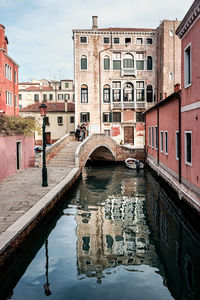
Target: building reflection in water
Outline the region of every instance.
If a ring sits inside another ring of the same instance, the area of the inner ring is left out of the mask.
[[[200,257],[199,253],[200,247],[199,224],[199,216],[190,207],[186,206],[184,202],[179,200],[177,197],[169,197],[165,190],[161,188],[153,176],[149,173],[147,177],[147,202],[146,200],[147,216],[152,232],[156,247],[159,251],[160,258],[164,266],[167,279],[167,284],[172,296],[176,299],[200,299],[200,290],[199,286],[200,280]]]
[[[98,178],[93,179],[93,190],[87,188],[87,176],[84,183],[80,188],[79,210],[76,216],[77,226],[77,257],[78,275],[83,274],[89,277],[96,277],[98,283],[101,283],[103,275],[103,270],[121,265],[136,265],[145,264],[154,267],[160,267],[159,260],[154,246],[150,241],[150,233],[144,212],[145,210],[145,199],[144,178],[143,173],[141,178],[136,178],[135,183],[132,175],[122,180],[119,187],[119,173],[105,180],[105,171],[101,174],[98,173]],[[102,186],[102,180],[105,188],[105,192],[98,193],[98,186]],[[158,271],[164,276],[163,270]],[[89,171],[88,177],[93,176]]]

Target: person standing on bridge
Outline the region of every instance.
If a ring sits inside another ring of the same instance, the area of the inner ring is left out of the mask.
[[[75,133],[75,136],[79,142],[81,131],[80,125],[78,125]]]
[[[85,139],[86,131],[86,127],[84,123],[81,125],[81,142]]]

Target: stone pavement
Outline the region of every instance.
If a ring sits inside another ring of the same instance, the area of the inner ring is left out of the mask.
[[[18,219],[23,215],[31,208],[44,196],[66,177],[75,166],[75,154],[76,148],[81,143],[76,141],[72,141],[64,147],[51,161],[47,164],[48,180],[48,187],[42,187],[42,169],[37,167],[19,171],[15,174],[1,181],[0,182],[0,235],[10,226]]]

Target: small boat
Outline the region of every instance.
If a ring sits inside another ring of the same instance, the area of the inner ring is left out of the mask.
[[[132,158],[127,158],[125,161],[126,166],[132,169],[138,169],[136,170],[142,169],[144,168],[144,164],[139,160]]]

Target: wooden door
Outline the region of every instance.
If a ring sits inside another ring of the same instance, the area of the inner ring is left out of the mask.
[[[45,134],[46,144],[51,144],[51,133],[50,132],[46,132]]]
[[[124,143],[134,144],[134,127],[128,126],[126,127],[124,127]]]

